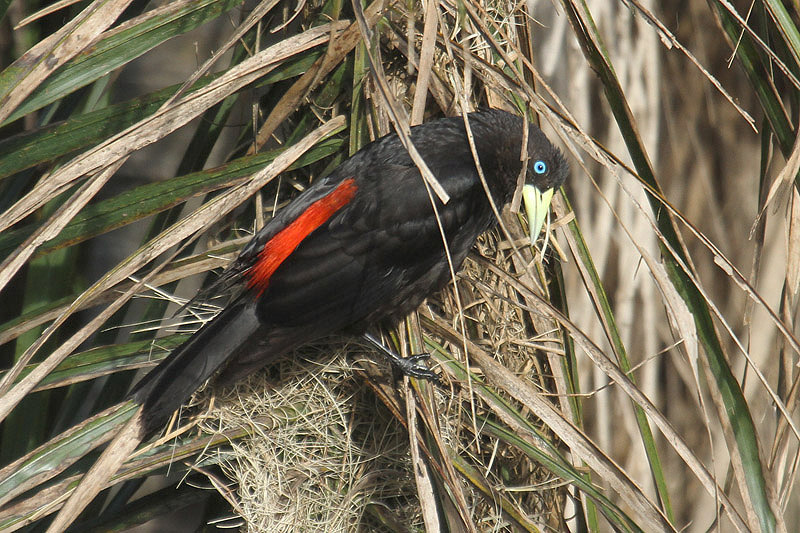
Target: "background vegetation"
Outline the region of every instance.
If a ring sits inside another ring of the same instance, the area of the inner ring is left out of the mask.
[[[209,529],[242,525],[251,531],[609,531],[789,531],[800,522],[798,494],[798,344],[795,325],[800,274],[798,105],[800,93],[800,4],[775,0],[654,3],[641,1],[397,2],[189,0],[38,3],[0,1],[0,318],[0,531],[41,530],[131,410],[122,400],[139,369],[152,367],[224,302],[202,302],[175,320],[175,311],[232,258],[255,228],[299,191],[365,143],[396,128],[489,105],[525,112],[565,148],[574,171],[556,200],[548,244],[530,247],[516,213],[504,214],[505,231],[485,236],[452,287],[430,298],[416,315],[388,335],[405,354],[431,350],[446,386],[393,381],[385,365],[347,339],[307,347],[232,390],[205,389],[156,440],[137,452],[82,518],[74,531]]]

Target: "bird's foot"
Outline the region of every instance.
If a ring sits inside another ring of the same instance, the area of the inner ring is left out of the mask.
[[[379,340],[369,333],[364,333],[363,338],[385,355],[396,369],[404,375],[415,378],[427,380],[437,384],[441,383],[440,376],[435,372],[429,369],[423,362],[431,357],[429,353],[417,354],[406,357],[401,357],[385,346]]]
[[[390,360],[394,367],[398,369],[402,374],[407,376],[430,381],[437,384],[441,384],[440,376],[435,372],[429,369],[423,362],[432,356],[427,353],[413,355],[403,358],[391,352]]]

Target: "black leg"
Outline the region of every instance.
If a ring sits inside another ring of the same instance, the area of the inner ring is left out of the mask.
[[[363,337],[368,343],[374,347],[389,359],[393,366],[398,369],[401,373],[407,376],[431,381],[435,383],[440,383],[440,379],[438,374],[428,369],[422,362],[430,357],[428,353],[413,355],[405,358],[398,355],[389,349],[370,333],[364,333]]]

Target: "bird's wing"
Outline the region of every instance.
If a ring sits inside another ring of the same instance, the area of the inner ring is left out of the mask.
[[[322,179],[312,187],[303,192],[288,205],[282,209],[261,228],[241,251],[235,260],[229,264],[216,280],[197,294],[192,301],[205,301],[228,293],[232,300],[249,287],[247,274],[258,264],[268,243],[276,244],[275,238],[291,226],[313,205],[330,197],[337,189],[343,180],[340,175],[334,173]],[[284,243],[284,249],[278,252],[285,254],[288,243]],[[336,209],[327,213],[328,219]],[[295,239],[304,237],[306,235],[295,235]],[[310,232],[306,226],[306,233]]]
[[[447,279],[449,270],[445,259],[443,242],[430,196],[416,167],[383,164],[369,166],[376,176],[359,176],[355,182],[359,188],[345,207],[333,215],[328,222],[306,236],[272,273],[259,304],[261,315],[267,321],[283,325],[315,324],[322,330],[332,331],[388,313],[403,314],[418,304],[424,296]],[[439,217],[457,268],[478,235],[487,227],[485,197],[472,167],[441,166],[435,172],[452,199],[446,206],[435,200]]]

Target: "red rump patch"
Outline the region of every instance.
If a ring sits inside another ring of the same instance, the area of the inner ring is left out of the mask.
[[[259,296],[265,291],[272,275],[282,263],[308,235],[319,227],[352,199],[357,189],[353,177],[345,180],[330,193],[312,204],[298,217],[290,224],[270,239],[259,254],[257,262],[248,271],[248,288],[257,288]]]

